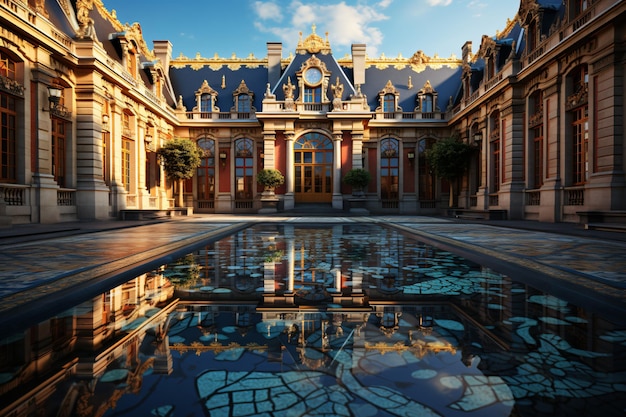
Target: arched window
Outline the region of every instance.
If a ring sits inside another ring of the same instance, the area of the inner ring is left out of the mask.
[[[203,150],[203,154],[200,166],[197,169],[196,175],[198,208],[201,209],[206,209],[213,208],[213,203],[215,195],[215,141],[207,138],[202,138],[197,141],[198,147]]]
[[[296,198],[298,202],[320,202],[331,201],[332,193],[333,144],[328,138],[318,133],[307,133],[298,139],[294,144],[295,180],[295,188]]]
[[[388,138],[381,141],[381,166],[380,170],[381,180],[381,196],[383,208],[397,208],[397,204],[399,197],[399,140],[392,138]]]
[[[252,140],[248,138],[243,138],[235,141],[235,168],[236,200],[252,200],[254,191],[253,161],[254,149],[254,144]]]

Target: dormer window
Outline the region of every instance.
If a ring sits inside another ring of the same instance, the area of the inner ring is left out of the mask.
[[[250,113],[256,111],[252,105],[254,94],[253,92],[249,90],[244,80],[242,80],[239,86],[233,93],[234,107],[231,111],[236,111],[241,117],[250,118]]]
[[[126,52],[126,69],[129,74],[135,79],[137,75],[137,50],[134,44],[132,42],[127,45]]]
[[[418,91],[417,96],[417,106],[416,110],[423,114],[428,113],[432,113],[437,111],[437,92],[433,88],[429,81],[427,80],[423,87]]]
[[[196,100],[196,107],[192,110],[201,112],[201,117],[204,117],[213,112],[219,112],[219,108],[216,107],[218,93],[209,86],[208,82],[204,80],[200,88],[195,92]]]
[[[589,7],[590,0],[569,0],[569,16],[571,20],[573,20],[585,13]]]
[[[395,95],[393,94],[386,94],[384,95],[383,106],[383,112],[387,112],[386,113],[395,111]]]
[[[386,85],[384,89],[379,92],[379,99],[380,107],[376,110],[380,111],[381,109],[385,114],[395,113],[398,107],[399,93],[395,88],[390,79]]]

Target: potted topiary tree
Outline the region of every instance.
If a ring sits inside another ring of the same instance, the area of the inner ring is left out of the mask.
[[[259,213],[267,213],[276,212],[279,199],[275,196],[275,188],[283,184],[285,179],[281,172],[279,170],[272,168],[267,168],[257,172],[257,182],[265,188],[261,196],[261,203],[262,207],[259,211]]]
[[[365,191],[371,179],[371,175],[367,170],[360,168],[353,168],[347,172],[343,179],[343,182],[352,188],[352,198],[348,199],[349,203],[350,212],[361,214],[370,214],[366,207],[367,202],[365,198]]]
[[[177,182],[178,190],[178,206],[183,208],[183,182],[187,179],[192,178],[202,161],[203,152],[192,140],[181,138],[175,138],[166,142],[157,152],[157,154],[168,178],[173,181]]]
[[[343,179],[343,182],[352,187],[352,193],[354,197],[364,197],[365,190],[369,183],[371,178],[370,174],[367,170],[360,168],[354,168],[347,172]]]
[[[264,194],[268,195],[273,195],[275,187],[282,185],[285,179],[281,172],[279,170],[272,168],[268,168],[262,170],[257,173],[257,181],[260,185],[264,186]]]

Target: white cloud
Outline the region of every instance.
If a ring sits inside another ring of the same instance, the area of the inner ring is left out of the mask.
[[[253,6],[256,13],[259,18],[263,20],[282,21],[282,8],[275,3],[271,2],[256,1]]]
[[[371,56],[376,56],[384,36],[380,28],[375,24],[390,18],[380,10],[390,5],[393,0],[382,0],[378,3],[371,6],[364,4],[353,6],[347,4],[343,1],[333,4],[327,4],[305,3],[299,0],[293,0],[289,6],[283,9],[285,21],[290,21],[288,26],[284,21],[279,28],[265,23],[268,22],[255,22],[256,28],[262,32],[276,35],[288,51],[294,49],[298,41],[298,33],[302,32],[304,38],[310,34],[312,25],[316,24],[316,33],[323,38],[328,31],[334,53],[337,49],[349,51],[350,44],[359,43],[367,43],[367,53]],[[259,12],[269,10],[275,3],[258,1],[255,4],[255,9],[260,19],[264,16]]]
[[[467,7],[471,12],[473,17],[481,17],[482,15],[483,10],[487,7],[487,4],[481,1],[471,0],[467,6]]]
[[[427,0],[429,5],[432,6],[447,6],[451,4],[452,2],[452,0]]]

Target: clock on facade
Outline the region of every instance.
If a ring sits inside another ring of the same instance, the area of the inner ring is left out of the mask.
[[[320,69],[316,67],[311,67],[306,70],[304,74],[304,79],[308,84],[315,85],[320,83],[322,79],[322,73]]]

